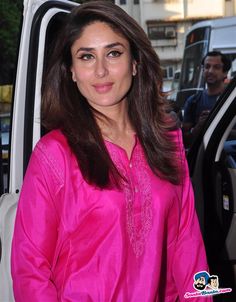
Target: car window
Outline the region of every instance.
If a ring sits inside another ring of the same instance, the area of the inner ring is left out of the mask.
[[[6,192],[8,186],[7,181],[7,177],[9,164],[10,144],[9,145],[10,139],[11,120],[12,92],[12,85],[2,85],[1,88],[1,92],[2,97],[0,102],[6,106],[1,106],[0,119],[0,131],[1,153],[1,162],[3,170],[4,176],[3,191]]]
[[[10,123],[10,113],[6,113],[4,114],[0,114],[0,123],[1,137],[1,141],[3,148],[4,149],[8,149],[9,145],[9,141]]]
[[[16,0],[13,2],[6,0],[1,0],[0,18],[1,22],[0,31],[0,46],[1,44],[0,55],[1,68],[0,79],[0,120],[1,154],[4,176],[4,186],[3,191],[6,192],[8,188],[7,178],[9,164],[10,144],[11,121],[12,103],[17,58],[18,48],[23,6],[23,0]]]

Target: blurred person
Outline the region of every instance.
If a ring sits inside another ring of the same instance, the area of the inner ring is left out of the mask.
[[[32,154],[24,180],[17,211],[12,247],[12,272],[14,293],[16,302],[35,301],[45,302],[64,301],[124,301],[161,302],[185,301],[184,293],[193,289],[193,277],[196,272],[208,269],[203,241],[194,207],[194,198],[183,147],[181,133],[166,110],[166,104],[160,90],[162,82],[160,62],[146,35],[139,25],[123,10],[109,1],[96,1],[82,4],[75,8],[69,16],[57,40],[43,84],[42,122],[48,131],[37,144]],[[211,297],[194,299],[194,301],[212,301]]]
[[[203,76],[207,86],[207,88],[189,97],[186,102],[184,108],[184,114],[182,126],[184,142],[186,148],[190,147],[193,140],[198,134],[206,120],[210,112],[215,105],[219,97],[225,89],[225,81],[227,77],[227,74],[231,67],[231,63],[227,56],[217,51],[211,51],[206,54],[202,61],[203,72]]]

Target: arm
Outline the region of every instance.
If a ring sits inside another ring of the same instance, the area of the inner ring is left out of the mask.
[[[185,148],[189,148],[191,145],[194,139],[197,137],[201,130],[210,112],[209,110],[203,110],[198,118],[197,119],[196,113],[198,106],[199,103],[202,97],[202,93],[199,93],[189,97],[186,102],[184,108],[184,116],[182,126],[183,137]]]
[[[184,174],[180,196],[180,218],[178,230],[178,237],[172,264],[172,272],[181,302],[187,301],[186,300],[183,295],[187,292],[193,292],[197,291],[193,288],[194,274],[201,271],[208,271],[208,267],[206,258],[205,249],[197,217],[195,210],[193,190],[189,176],[187,163],[185,157],[183,149],[181,154],[181,159],[184,170]],[[208,302],[213,300],[209,295],[208,297],[204,297],[194,298],[194,301],[201,301]],[[181,150],[183,148],[181,141]]]
[[[28,301],[41,302],[52,302],[57,301],[57,291],[52,279],[52,271],[51,271],[57,239],[58,219],[54,204],[54,200],[57,195],[57,190],[53,176],[53,172],[45,162],[45,158],[41,157],[39,152],[34,152],[30,161],[25,178],[18,206],[12,245],[12,273],[14,294],[16,302],[24,302]]]
[[[192,130],[193,128],[193,123],[191,123],[183,122],[182,125],[183,138],[185,147],[187,149],[191,146],[191,142],[192,142],[194,137],[193,136]]]
[[[182,127],[183,137],[185,148],[187,148],[190,146],[193,139],[192,131],[191,129],[193,128],[194,124],[194,109],[193,96],[192,96],[187,99],[187,100],[184,107],[184,113]]]
[[[209,112],[208,110],[204,110],[200,115],[195,127],[193,123],[184,122],[182,126],[183,133],[184,139],[184,143],[186,148],[190,147],[191,144],[195,138],[200,132],[209,114]]]

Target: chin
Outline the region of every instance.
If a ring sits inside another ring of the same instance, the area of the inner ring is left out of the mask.
[[[216,85],[218,83],[214,80],[210,81],[207,81],[207,85],[212,86]]]

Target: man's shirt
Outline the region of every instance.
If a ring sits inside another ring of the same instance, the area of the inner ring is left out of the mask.
[[[186,102],[184,108],[184,115],[183,122],[186,123],[190,123],[194,125],[195,126],[198,121],[200,114],[205,110],[210,110],[214,107],[219,96],[218,94],[216,95],[208,95],[207,93],[207,89],[202,91],[189,97]]]

